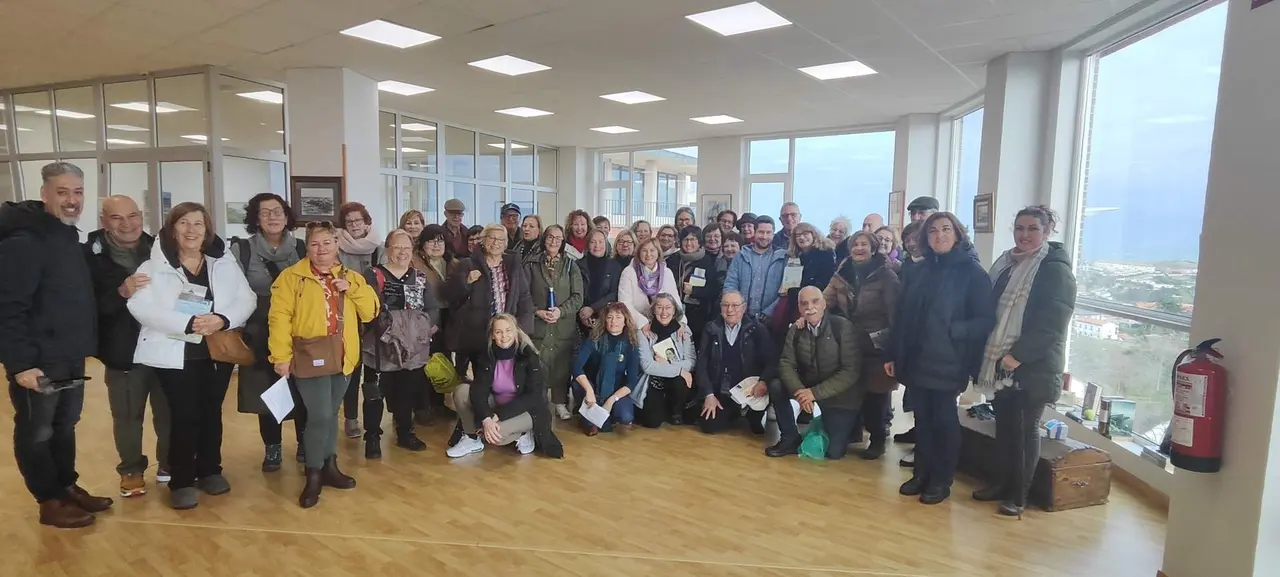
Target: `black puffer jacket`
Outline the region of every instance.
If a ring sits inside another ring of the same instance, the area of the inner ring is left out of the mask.
[[[478,365],[474,367],[475,380],[470,389],[469,393],[476,423],[480,423],[491,415],[497,415],[499,420],[507,420],[525,413],[529,414],[533,422],[536,448],[548,457],[563,458],[563,446],[553,431],[551,414],[546,399],[547,390],[546,369],[535,349],[529,346],[522,346],[515,354],[513,365],[513,374],[516,391],[515,396],[509,403],[489,409],[496,363],[490,351],[479,356]]]
[[[98,359],[109,369],[125,371],[132,369],[134,352],[141,327],[127,309],[127,300],[118,294],[119,288],[134,271],[129,270],[112,260],[107,243],[105,231],[101,229],[90,234],[84,246],[84,254],[92,276],[98,319]],[[150,258],[155,237],[143,232],[135,250],[141,256],[138,262],[144,262]]]
[[[916,265],[902,297],[898,301],[898,310],[888,352],[895,365],[895,376],[907,387],[962,392],[971,378],[976,377],[980,369],[986,341],[995,324],[995,312],[991,296],[991,281],[985,270],[973,260],[966,244],[941,255],[930,254]]]
[[[767,328],[754,319],[744,318],[736,341],[742,358],[742,376],[759,376],[762,382],[769,382],[778,376],[779,353]],[[701,398],[711,394],[723,394],[738,383],[720,383],[724,372],[723,348],[727,346],[725,342],[725,325],[723,319],[718,319],[705,327],[698,349],[695,373],[695,385]]]
[[[97,317],[92,279],[75,226],[65,224],[47,211],[42,201],[24,201],[19,203],[7,202],[0,209],[0,361],[11,376],[35,367],[48,371],[49,367],[80,363],[96,353]]]

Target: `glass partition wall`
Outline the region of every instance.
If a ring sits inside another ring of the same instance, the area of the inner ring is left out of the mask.
[[[167,212],[178,202],[203,202],[212,213],[217,231],[224,235],[243,235],[243,205],[252,195],[266,191],[288,195],[284,102],[284,89],[281,85],[252,81],[209,66],[144,75],[0,91],[0,200],[39,199],[40,168],[59,159],[76,165],[85,172],[85,204],[80,225],[82,238],[97,227],[102,198],[115,194],[132,197],[143,211],[147,231],[158,230]]]

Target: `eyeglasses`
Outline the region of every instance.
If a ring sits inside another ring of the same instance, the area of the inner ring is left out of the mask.
[[[722,301],[721,306],[728,309],[733,310],[739,309],[744,307],[747,305],[744,303],[731,303]]]
[[[287,213],[282,209],[273,209],[269,210],[259,210],[259,216],[264,218],[271,217],[283,217]]]
[[[366,222],[364,219],[360,218],[358,219],[349,219],[345,221],[345,225],[349,227],[352,226],[365,224]]]
[[[508,240],[504,237],[492,236],[488,236],[483,239],[488,242],[499,243],[504,243]]]
[[[437,244],[440,245],[444,245],[445,243],[444,239],[442,238],[438,238],[430,240],[429,240],[424,244],[431,245]]]
[[[548,240],[552,240],[560,242],[561,242],[565,241],[563,236],[547,236],[546,239]]]

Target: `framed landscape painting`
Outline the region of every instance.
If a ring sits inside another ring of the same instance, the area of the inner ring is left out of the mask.
[[[290,201],[296,220],[300,223],[319,221],[336,221],[338,208],[345,202],[344,179],[340,177],[318,177],[294,176],[291,181],[291,196]]]

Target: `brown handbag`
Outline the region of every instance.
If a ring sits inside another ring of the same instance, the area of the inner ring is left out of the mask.
[[[254,365],[255,357],[252,351],[243,340],[243,329],[237,328],[213,333],[204,337],[210,353],[210,357],[215,361],[240,365]]]
[[[309,338],[293,337],[293,350],[292,372],[297,378],[314,378],[341,374],[344,367],[344,344],[343,340],[344,326],[342,310],[345,304],[345,294],[339,301],[339,309],[337,317],[337,330],[335,334]]]

